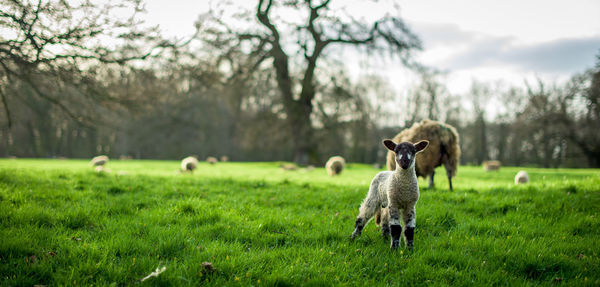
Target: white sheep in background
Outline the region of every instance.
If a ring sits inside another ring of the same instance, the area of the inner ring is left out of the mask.
[[[361,234],[364,227],[372,217],[376,216],[376,223],[380,224],[382,233],[386,238],[391,233],[391,249],[398,248],[402,229],[400,222],[400,215],[404,223],[404,238],[409,249],[413,248],[414,232],[416,221],[416,214],[415,207],[420,195],[415,166],[415,160],[417,153],[421,152],[427,148],[429,141],[423,140],[415,144],[404,142],[397,144],[390,140],[384,140],[383,144],[395,154],[395,171],[380,171],[372,180],[368,193],[361,205],[355,224],[355,228],[351,236],[352,240]]]
[[[198,164],[198,160],[196,158],[192,156],[188,156],[181,161],[181,171],[184,172],[188,172],[186,171],[192,172],[196,168]]]
[[[343,157],[339,156],[334,156],[330,158],[329,158],[325,166],[327,173],[331,176],[339,175],[341,173],[345,166],[345,161]]]
[[[103,166],[108,162],[109,158],[105,155],[101,155],[93,158],[92,159],[90,162],[91,165],[94,166]]]
[[[529,177],[527,172],[523,170],[522,170],[518,172],[515,177],[515,185],[528,183],[529,181]]]

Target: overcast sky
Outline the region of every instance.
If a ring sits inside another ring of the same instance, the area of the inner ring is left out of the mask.
[[[600,0],[505,0],[501,1],[481,0],[399,0],[401,15],[423,42],[424,50],[418,54],[417,59],[426,64],[449,72],[444,80],[451,93],[458,94],[468,91],[472,79],[491,82],[501,81],[508,84],[523,85],[524,79],[533,80],[536,76],[549,81],[566,79],[572,74],[593,66],[600,47]],[[193,32],[193,24],[200,14],[208,10],[208,1],[179,0],[165,1],[152,0],[146,2],[148,24],[158,24],[167,35],[185,37]],[[375,70],[387,77],[397,90],[405,89],[416,79],[398,65],[384,65],[365,71],[365,66],[358,63],[347,63],[354,77]],[[368,17],[368,7],[361,7],[361,11]],[[357,0],[344,0],[343,2],[365,3]]]

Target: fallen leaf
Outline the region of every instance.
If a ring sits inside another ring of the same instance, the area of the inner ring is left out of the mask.
[[[164,265],[162,268],[156,268],[156,270],[145,277],[141,279],[142,282],[152,277],[156,277],[167,269],[166,268]]]
[[[32,255],[30,256],[25,259],[26,263],[31,264],[33,264],[37,262],[37,257],[34,255]]]

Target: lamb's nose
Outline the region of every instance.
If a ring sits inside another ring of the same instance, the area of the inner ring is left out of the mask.
[[[408,168],[410,162],[406,160],[402,160],[401,163],[402,168],[406,169],[407,168]]]

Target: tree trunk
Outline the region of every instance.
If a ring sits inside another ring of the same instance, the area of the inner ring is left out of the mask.
[[[487,142],[486,127],[485,120],[482,113],[477,116],[476,123],[476,133],[479,140],[477,144],[476,150],[477,152],[476,157],[478,165],[482,164],[482,162],[488,159]]]
[[[507,124],[503,123],[500,123],[499,126],[498,143],[497,147],[498,151],[497,161],[498,160],[504,164],[506,164],[505,159],[505,152],[507,144],[507,139],[508,135]]]

